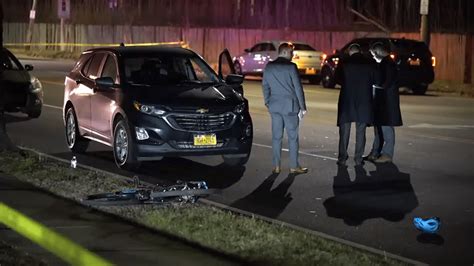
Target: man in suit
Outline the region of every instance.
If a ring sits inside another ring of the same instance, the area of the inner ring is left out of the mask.
[[[298,140],[299,122],[306,113],[306,107],[304,94],[296,64],[292,63],[293,53],[293,46],[289,43],[283,43],[278,47],[279,57],[266,65],[263,75],[263,81],[262,85],[265,104],[271,114],[272,122],[273,171],[277,175],[281,170],[280,159],[281,161],[281,150],[284,127],[286,129],[288,136],[290,159],[290,173],[295,174],[300,174],[307,173],[308,169],[300,166],[298,160],[298,155],[299,145]]]
[[[382,43],[379,42],[372,45],[371,52],[374,58],[377,62],[377,69],[374,104],[374,113],[375,135],[372,150],[367,157],[368,160],[378,163],[388,163],[392,162],[394,153],[395,137],[395,132],[394,127],[403,125],[400,107],[400,100],[398,86],[396,65],[390,57],[387,47]]]
[[[348,158],[347,148],[349,143],[351,125],[352,121],[356,123],[356,140],[354,160],[356,165],[363,165],[363,156],[366,140],[366,127],[373,123],[373,106],[372,108],[373,97],[372,86],[375,82],[375,70],[374,66],[375,62],[370,58],[364,57],[361,52],[359,44],[354,43],[348,47],[348,56],[341,59],[336,71],[336,80],[341,86],[338,103],[338,111],[337,124],[339,128],[339,152],[337,164],[344,167]]]

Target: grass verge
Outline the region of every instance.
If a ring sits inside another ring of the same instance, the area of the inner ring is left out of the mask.
[[[402,263],[393,259],[370,253],[333,241],[282,226],[278,226],[261,220],[240,215],[227,211],[201,204],[188,205],[184,204],[173,204],[171,205],[144,205],[117,207],[99,207],[103,211],[112,213],[155,229],[169,233],[199,244],[228,254],[232,254],[254,263],[277,265],[314,265],[319,264],[342,265],[401,265]],[[0,153],[0,171],[17,177],[22,180],[43,188],[61,196],[79,200],[90,194],[117,190],[131,186],[125,181],[112,176],[79,168],[73,169],[63,163],[43,158],[28,151],[24,156],[10,153]]]

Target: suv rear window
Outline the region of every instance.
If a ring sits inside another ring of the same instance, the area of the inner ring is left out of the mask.
[[[393,45],[396,51],[400,54],[406,55],[407,54],[416,53],[420,55],[429,56],[430,56],[430,52],[427,46],[422,42],[413,41],[409,40],[393,40]]]
[[[294,42],[293,47],[294,45],[294,50],[303,51],[315,51],[315,49],[309,45],[305,44],[300,44],[296,43],[296,45]]]

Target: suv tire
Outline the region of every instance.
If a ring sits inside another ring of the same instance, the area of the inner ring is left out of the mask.
[[[113,141],[113,153],[115,162],[118,167],[122,169],[129,170],[134,170],[139,167],[139,163],[136,156],[136,150],[135,143],[132,136],[128,123],[124,119],[120,119],[116,124],[114,128]]]
[[[416,85],[412,87],[413,94],[418,95],[425,95],[428,88],[428,85],[420,84],[418,85]]]
[[[37,108],[33,109],[27,110],[26,114],[27,114],[29,118],[39,118],[41,114],[42,111],[41,108]]]
[[[335,88],[335,83],[333,75],[328,67],[326,67],[322,69],[321,76],[321,82],[323,87],[326,88]]]
[[[74,152],[79,153],[84,153],[87,149],[90,141],[80,136],[78,123],[77,122],[77,118],[73,107],[70,107],[66,113],[66,120],[65,118],[66,123],[65,127],[66,141],[69,149]]]

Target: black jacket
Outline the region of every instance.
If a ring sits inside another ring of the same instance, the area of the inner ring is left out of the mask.
[[[340,84],[341,86],[338,103],[338,113],[337,124],[338,126],[344,123],[357,122],[372,124],[374,119],[373,114],[373,96],[372,85],[375,84],[375,62],[359,53],[356,53],[351,56],[341,59],[336,70],[336,82]]]
[[[388,57],[385,57],[377,66],[376,83],[383,88],[375,90],[374,108],[374,121],[375,125],[384,126],[399,126],[403,125],[400,108],[400,100],[397,78],[397,71],[395,63]]]

